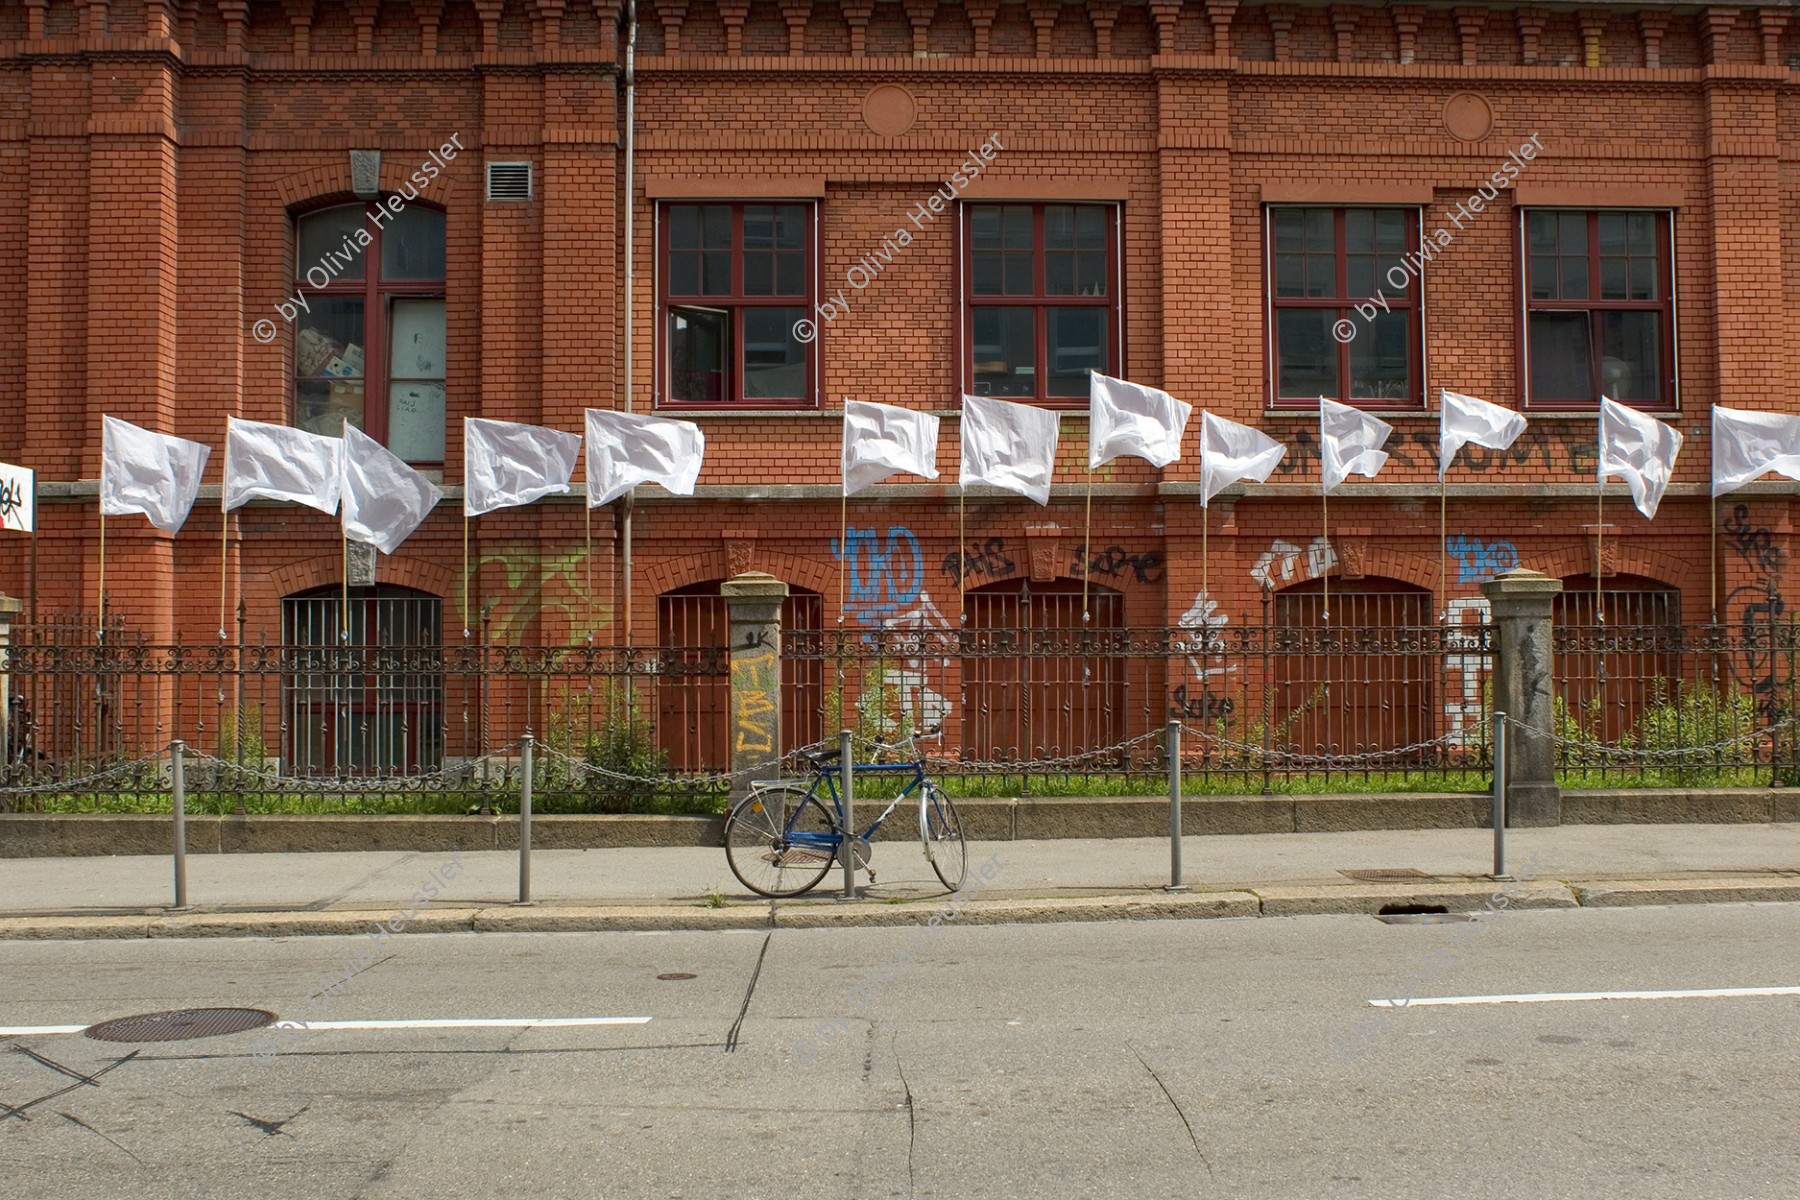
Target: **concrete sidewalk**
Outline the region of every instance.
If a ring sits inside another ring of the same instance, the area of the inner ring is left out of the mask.
[[[840,902],[842,875],[834,870],[809,897],[772,904],[741,887],[719,848],[638,848],[536,851],[532,859],[533,905],[519,905],[517,853],[459,851],[208,855],[189,858],[188,912],[174,913],[170,857],[15,859],[0,864],[0,938],[351,934],[414,904],[408,900],[435,879],[440,892],[406,923],[407,929],[440,931],[642,929],[916,923],[948,902],[915,843],[877,842],[873,887],[861,876],[862,899]],[[1492,881],[1492,835],[1468,829],[1189,837],[1184,845],[1186,893],[1170,893],[1168,839],[1073,839],[972,843],[961,923],[1376,912],[1385,905],[1442,906],[1452,912],[1479,909],[1502,885]],[[1509,831],[1506,850],[1514,907],[1563,907],[1682,902],[1800,900],[1800,825],[1577,826]],[[1393,880],[1359,881],[1347,871],[1417,872]],[[990,882],[979,886],[975,868],[991,862]]]

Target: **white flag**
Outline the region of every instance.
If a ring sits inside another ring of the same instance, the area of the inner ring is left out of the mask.
[[[343,428],[341,520],[346,539],[371,545],[389,555],[414,531],[444,494],[415,469],[347,421]]]
[[[1471,396],[1444,390],[1441,394],[1440,421],[1440,460],[1439,479],[1443,480],[1448,467],[1462,446],[1471,443],[1498,450],[1507,449],[1526,429],[1526,419],[1523,414]]]
[[[1733,409],[1715,405],[1712,410],[1712,495],[1717,497],[1742,486],[1768,471],[1774,471],[1791,479],[1800,480],[1800,416]]]
[[[1636,507],[1648,518],[1653,518],[1670,478],[1682,440],[1681,433],[1670,425],[1602,396],[1599,429],[1598,479],[1601,484],[1614,475],[1624,478]]]
[[[845,400],[842,448],[843,495],[849,497],[901,471],[936,480],[938,473],[935,465],[939,418],[928,413],[883,404]]]
[[[693,496],[704,453],[704,435],[695,422],[590,409],[586,411],[586,473],[587,501],[590,508],[604,505],[644,482],[655,482],[676,495]]]
[[[228,512],[256,497],[298,503],[335,515],[340,500],[342,440],[289,427],[228,418],[222,501],[224,511]]]
[[[1059,417],[1054,411],[1027,405],[964,394],[962,398],[959,486],[986,484],[1021,494],[1044,506],[1048,501],[1059,430]]]
[[[475,418],[465,418],[465,516],[476,516],[500,508],[526,505],[545,496],[567,492],[582,440],[579,435],[539,426]]]
[[[1095,469],[1119,455],[1135,455],[1160,469],[1180,458],[1180,444],[1193,407],[1160,390],[1095,373],[1090,376],[1089,469]]]
[[[103,418],[100,494],[100,510],[103,515],[145,514],[154,526],[170,533],[177,532],[185,522],[197,496],[211,447],[144,429],[124,420],[107,416]]]
[[[0,463],[0,529],[33,532],[35,519],[35,473],[31,469]]]
[[[1201,503],[1204,508],[1224,488],[1245,479],[1263,483],[1285,455],[1285,447],[1259,430],[1203,412],[1200,446]]]
[[[1328,493],[1341,484],[1348,475],[1353,473],[1373,478],[1390,457],[1381,448],[1392,431],[1392,426],[1353,407],[1321,398],[1321,463],[1324,493]]]

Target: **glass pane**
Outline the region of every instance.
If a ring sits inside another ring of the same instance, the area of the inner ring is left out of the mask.
[[[1089,371],[1105,371],[1108,357],[1106,323],[1108,312],[1102,308],[1048,308],[1046,312],[1047,367],[1048,379],[1046,394],[1052,396],[1086,396],[1090,391]]]
[[[1603,394],[1621,401],[1653,402],[1662,400],[1660,332],[1662,315],[1657,312],[1604,312],[1599,314],[1601,340],[1601,387]]]
[[[744,256],[743,265],[744,274],[743,287],[745,295],[768,295],[773,294],[774,281],[773,276],[774,266],[772,254],[747,251]],[[748,225],[746,231],[748,241]]]
[[[775,253],[776,275],[776,294],[786,296],[804,296],[806,291],[804,275],[805,257],[804,251],[783,250]]]
[[[295,278],[305,280],[308,269],[317,267],[323,273],[341,280],[356,280],[364,278],[363,254],[352,232],[360,228],[368,232],[367,210],[361,205],[348,205],[305,215],[297,220],[297,262]],[[347,266],[342,259],[347,254],[351,261]],[[333,253],[338,257],[328,260],[327,255]]]
[[[343,424],[346,420],[360,428],[365,424],[362,381],[301,380],[296,385],[294,425],[305,431],[328,436],[341,436]]]
[[[674,205],[669,208],[670,230],[670,244],[672,248],[683,249],[698,249],[700,244],[700,207],[695,205]]]
[[[1070,251],[1047,251],[1045,257],[1046,276],[1045,291],[1047,295],[1076,295],[1076,254]]]
[[[1559,299],[1559,260],[1555,257],[1534,255],[1529,259],[1530,294],[1533,299]]]
[[[1105,241],[1106,210],[1100,206],[1091,205],[1075,208],[1077,245],[1085,249],[1104,248]]]
[[[980,249],[995,249],[999,247],[1000,241],[1001,209],[997,205],[972,205],[970,211],[973,245]]]
[[[1303,250],[1303,210],[1288,208],[1272,210],[1271,221],[1277,254],[1297,253]]]
[[[1587,257],[1574,257],[1565,253],[1561,259],[1561,298],[1571,300],[1590,298],[1589,263]]]
[[[1653,252],[1656,247],[1655,224],[1655,215],[1647,212],[1628,213],[1629,245],[1633,253],[1644,253]]]
[[[1586,212],[1562,212],[1558,214],[1559,226],[1559,251],[1566,258],[1570,256],[1577,256],[1585,260],[1588,252],[1588,221]]]
[[[1077,290],[1079,294],[1089,296],[1102,296],[1108,294],[1106,271],[1106,255],[1104,250],[1085,250],[1078,254]]]
[[[1655,300],[1661,298],[1657,283],[1657,260],[1653,257],[1636,257],[1630,260],[1630,298],[1634,300]]]
[[[1305,233],[1306,249],[1311,253],[1336,254],[1334,211],[1330,209],[1306,209],[1305,214]]]
[[[1307,280],[1305,294],[1310,297],[1328,297],[1335,296],[1337,291],[1336,264],[1335,255],[1308,254],[1305,259],[1307,270]]]
[[[793,335],[793,326],[806,312],[801,306],[775,308],[747,308],[743,310],[744,340],[744,395],[746,399],[803,399],[806,395],[806,347]]]
[[[1004,242],[1006,249],[1027,250],[1032,249],[1032,221],[1033,211],[1030,206],[1005,206],[1004,212],[1003,231]]]
[[[1300,296],[1304,294],[1304,260],[1294,255],[1278,254],[1275,261],[1276,273],[1276,295],[1281,296]]]
[[[699,294],[700,255],[694,252],[680,251],[671,251],[670,260],[670,289],[672,295],[687,296]]]
[[[1336,309],[1282,309],[1277,311],[1277,394],[1282,397],[1299,398],[1326,396],[1339,397],[1337,344],[1330,331],[1331,323],[1339,316]]]
[[[787,249],[799,249],[805,246],[805,207],[800,205],[782,205],[775,208],[775,243],[778,248]]]
[[[978,295],[1003,295],[1002,261],[1003,255],[997,251],[977,251],[973,253],[972,291]]]
[[[979,307],[972,310],[974,390],[977,395],[1008,396],[1036,396],[1035,309],[1027,307]]]
[[[439,279],[445,277],[445,213],[432,209],[407,207],[387,223],[381,234],[382,250],[382,278],[398,280]]]
[[[1528,351],[1530,359],[1531,402],[1539,404],[1558,401],[1595,402],[1591,376],[1588,314],[1538,311],[1530,314]]]
[[[446,390],[442,383],[401,381],[390,384],[388,419],[388,449],[408,462],[440,462],[444,459]]]
[[[1047,206],[1045,210],[1045,245],[1047,249],[1072,249],[1075,245],[1075,210],[1069,206]]]
[[[1033,279],[1034,273],[1033,255],[1028,252],[1005,252],[1005,295],[1034,295]]]
[[[1612,212],[1602,212],[1597,216],[1599,247],[1601,255],[1623,255],[1627,248],[1627,214]]]
[[[1373,295],[1376,288],[1382,286],[1377,281],[1375,268],[1376,260],[1372,255],[1356,254],[1347,257],[1347,296],[1352,297],[1368,297]]]
[[[446,336],[445,301],[441,299],[397,299],[392,302],[390,349],[390,379],[441,380],[445,378]]]
[[[1406,244],[1407,214],[1400,210],[1377,210],[1376,219],[1376,248],[1381,253],[1397,256],[1408,248]]]
[[[707,250],[701,255],[703,267],[703,284],[701,295],[731,295],[731,252],[727,250]]]
[[[1375,213],[1370,209],[1348,209],[1345,214],[1346,252],[1350,254],[1372,254],[1375,248]]]
[[[672,399],[683,401],[718,402],[728,398],[728,366],[731,342],[731,310],[677,307],[670,310],[668,332],[669,358],[669,394]]]
[[[1405,402],[1412,397],[1409,345],[1410,313],[1378,313],[1372,322],[1350,344],[1351,397]]]
[[[774,206],[748,205],[744,208],[743,229],[743,246],[745,250],[759,250],[772,248],[775,242],[775,210]]]
[[[359,297],[316,296],[309,299],[310,311],[301,312],[297,324],[295,364],[297,376],[360,377],[364,372],[363,352],[364,334],[364,301]]]
[[[1533,255],[1553,255],[1557,249],[1556,231],[1557,227],[1557,214],[1548,212],[1532,212],[1527,219],[1527,233],[1528,251]]]
[[[731,207],[727,205],[702,205],[702,221],[704,244],[705,248],[729,250],[732,241],[731,226]]]
[[[1606,256],[1600,260],[1601,278],[1601,299],[1625,299],[1627,294],[1627,268],[1628,262],[1625,258]]]

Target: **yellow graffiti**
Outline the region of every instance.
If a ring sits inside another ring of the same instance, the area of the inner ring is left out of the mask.
[[[490,598],[492,622],[491,635],[499,645],[522,641],[533,622],[540,622],[540,636],[549,642],[576,641],[589,632],[590,619],[596,630],[608,626],[612,618],[611,604],[588,591],[587,550],[585,546],[557,556],[540,555],[534,548],[506,547],[482,556],[471,570],[478,575],[483,569],[498,565],[504,570],[505,584]],[[605,579],[594,579],[594,592],[601,592],[608,585]],[[479,582],[473,583],[478,595],[481,590]]]
[[[777,711],[775,696],[779,683],[777,658],[772,652],[765,650],[758,654],[732,658],[732,702],[737,734],[735,748],[737,752],[774,752],[774,723],[770,716]]]

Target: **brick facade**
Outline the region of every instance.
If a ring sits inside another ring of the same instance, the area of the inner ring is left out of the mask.
[[[1707,406],[1800,410],[1800,27],[1783,7],[1266,4],[1221,0],[645,0],[638,12],[633,409],[646,411],[656,382],[656,196],[817,197],[825,294],[991,133],[1005,149],[971,197],[1120,201],[1126,376],[1276,435],[1291,451],[1271,482],[1213,506],[1206,576],[1226,622],[1259,620],[1261,579],[1283,587],[1320,574],[1394,580],[1473,607],[1481,579],[1514,562],[1564,576],[1593,570],[1594,417],[1540,414],[1512,452],[1473,451],[1450,475],[1448,597],[1440,591],[1434,408],[1395,415],[1394,458],[1375,484],[1350,484],[1332,499],[1333,554],[1322,550],[1315,416],[1268,407],[1263,205],[1275,201],[1419,203],[1431,230],[1533,134],[1545,153],[1429,264],[1425,297],[1425,383],[1520,405],[1521,283],[1514,203],[1673,208],[1681,464],[1654,525],[1609,493],[1603,518],[1613,569],[1680,588],[1687,620],[1707,615]],[[103,412],[220,447],[226,418],[291,419],[292,336],[263,345],[248,333],[291,287],[295,211],[351,195],[349,150],[378,149],[389,188],[455,132],[469,150],[426,191],[448,214],[449,443],[443,478],[460,483],[459,418],[476,415],[580,429],[583,407],[623,407],[623,12],[617,0],[0,0],[0,241],[16,249],[15,285],[0,292],[0,376],[16,382],[0,459],[35,466],[42,484],[35,592],[43,613],[92,608],[100,561],[94,489]],[[748,566],[825,595],[828,624],[837,612],[839,398],[875,399],[944,413],[940,485],[885,485],[848,506],[857,576],[846,623],[957,609],[958,242],[952,216],[929,223],[821,334],[822,405],[812,412],[701,412],[709,453],[696,500],[641,495],[634,513],[634,639],[655,639],[656,595]],[[506,638],[616,637],[623,618],[613,511],[586,516],[578,496],[482,518],[473,532],[474,596]],[[1195,621],[1203,573],[1192,433],[1187,457],[1162,472],[1124,461],[1096,473],[1087,575],[1124,595],[1132,624]],[[204,498],[178,538],[121,518],[106,531],[109,604],[153,638],[215,636],[221,528],[216,502]],[[1047,511],[1018,499],[969,501],[961,556],[971,584],[1081,576],[1086,420],[1065,415],[1059,487]],[[226,608],[243,603],[250,634],[278,629],[280,596],[337,581],[337,527],[315,512],[252,505],[231,525],[224,566]],[[1720,504],[1720,596],[1739,607],[1781,581],[1795,489],[1764,482]],[[445,638],[454,638],[463,524],[451,500],[377,574],[446,598]],[[530,203],[485,202],[483,162],[533,163]],[[24,596],[34,585],[23,539],[0,546],[0,591]]]

